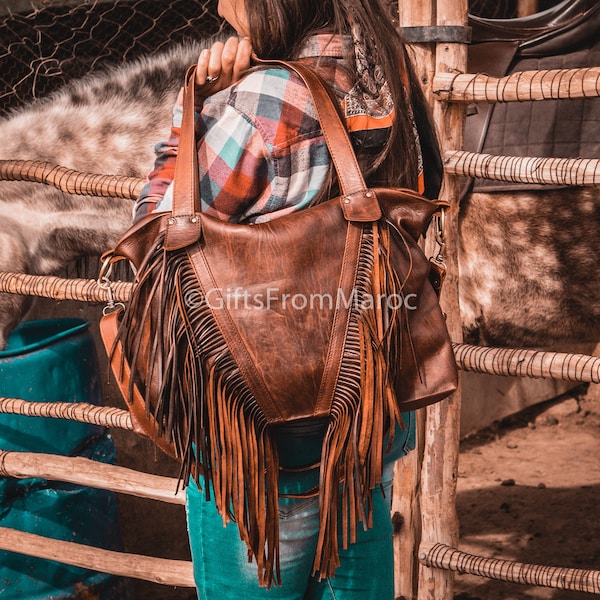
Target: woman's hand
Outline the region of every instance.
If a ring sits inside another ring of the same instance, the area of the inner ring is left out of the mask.
[[[210,49],[203,50],[199,57],[196,70],[196,90],[199,95],[207,97],[235,83],[249,67],[252,53],[252,47],[248,38],[231,37],[225,42],[215,42]]]

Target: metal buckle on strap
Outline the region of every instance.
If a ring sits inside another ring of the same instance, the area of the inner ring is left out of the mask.
[[[115,302],[110,276],[112,273],[112,260],[111,262],[112,254],[102,256],[103,259],[97,281],[97,285],[102,289],[106,290],[107,296],[107,303],[102,312],[104,316],[117,310],[124,310],[126,305],[122,302]]]

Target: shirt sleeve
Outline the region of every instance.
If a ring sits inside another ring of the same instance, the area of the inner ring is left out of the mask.
[[[147,181],[133,207],[133,222],[154,211],[165,195],[174,178],[175,166],[181,130],[181,124],[183,109],[183,88],[181,88],[173,108],[171,132],[168,140],[157,143],[154,148],[156,157],[153,170],[147,176]]]

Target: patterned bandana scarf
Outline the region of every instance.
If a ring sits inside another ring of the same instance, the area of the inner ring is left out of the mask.
[[[366,49],[364,39],[358,26],[352,25],[352,42],[354,49],[355,61],[357,72],[357,82],[345,98],[345,108],[347,116],[365,113],[377,118],[383,118],[394,113],[395,108],[391,92],[383,70]],[[414,119],[412,107],[408,104],[406,108],[412,123],[415,139],[415,147],[418,154],[418,170],[420,176],[423,172],[423,161],[421,147],[417,127]],[[408,82],[404,81],[405,89]]]

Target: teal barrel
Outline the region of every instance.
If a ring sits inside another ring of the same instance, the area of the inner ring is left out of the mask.
[[[47,402],[83,402],[99,405],[102,398],[99,366],[95,346],[86,321],[74,318],[25,321],[10,335],[5,350],[0,351],[0,396]],[[122,549],[115,494],[111,492],[41,479],[16,479],[0,476],[0,526],[54,538],[117,551]],[[110,575],[15,553],[0,551],[0,596],[2,600],[24,599],[28,600],[85,598],[101,600],[122,600],[129,597],[127,580]],[[66,456],[86,457],[105,463],[115,463],[116,455],[113,440],[106,429],[99,426],[58,419],[0,414],[0,449],[48,453]]]

